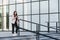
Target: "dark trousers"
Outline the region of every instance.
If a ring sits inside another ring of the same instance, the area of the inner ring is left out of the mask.
[[[19,28],[17,25],[17,23],[14,24],[12,24],[12,34],[14,34],[14,28],[16,28],[16,34]]]

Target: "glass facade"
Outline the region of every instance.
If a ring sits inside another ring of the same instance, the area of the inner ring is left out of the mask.
[[[51,27],[57,28],[55,26],[57,21],[58,23],[60,20],[60,0],[0,0],[0,29],[3,29],[1,30],[6,29],[11,30],[12,26],[11,28],[11,16],[15,10],[17,11],[19,19],[27,20],[28,21],[33,22],[47,26],[48,21],[49,22]],[[19,26],[23,28],[35,31],[36,29],[36,25],[32,23],[29,23],[24,21],[20,21],[20,25]],[[43,26],[40,26],[40,31],[48,31],[48,28]],[[54,29],[50,29],[50,31],[56,31]]]

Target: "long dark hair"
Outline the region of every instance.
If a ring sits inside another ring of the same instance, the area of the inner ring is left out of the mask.
[[[16,17],[16,22],[18,20],[17,11],[14,11],[13,15],[14,15],[14,17]],[[15,13],[16,13],[16,14]],[[17,17],[16,16],[17,16]]]
[[[14,17],[17,16],[17,11],[14,11],[13,13]],[[16,13],[16,14],[15,15],[15,13]]]

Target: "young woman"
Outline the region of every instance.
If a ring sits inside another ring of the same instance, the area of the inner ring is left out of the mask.
[[[18,25],[18,16],[16,11],[14,11],[12,17],[12,34],[14,34],[14,28],[16,28],[16,34],[19,28]]]

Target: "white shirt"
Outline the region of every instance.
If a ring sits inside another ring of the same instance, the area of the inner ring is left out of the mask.
[[[12,14],[12,23],[14,24],[16,19],[15,18]]]
[[[16,19],[17,18],[12,15],[12,24],[14,24]],[[17,25],[19,25],[19,21],[17,21]]]

